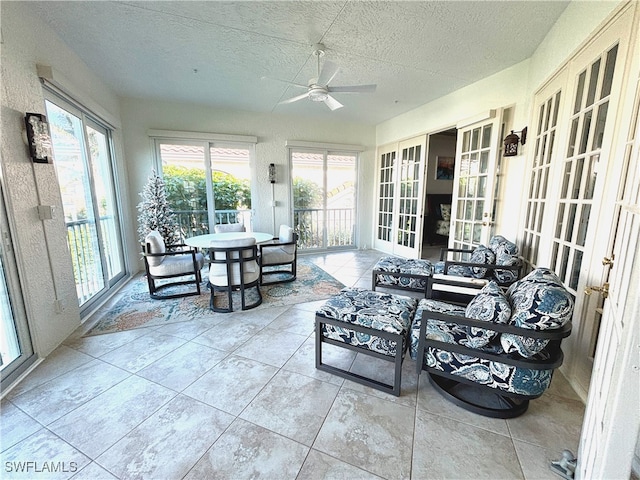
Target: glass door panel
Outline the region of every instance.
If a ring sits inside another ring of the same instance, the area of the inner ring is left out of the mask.
[[[293,204],[294,208],[294,226],[299,236],[298,246],[302,249],[327,249],[353,247],[355,243],[356,230],[357,168],[357,155],[348,153],[307,151],[291,151]]]
[[[124,274],[124,263],[120,238],[119,225],[117,221],[117,206],[115,202],[115,192],[110,160],[111,156],[106,129],[94,124],[87,125],[87,136],[93,177],[95,181],[95,194],[99,217],[100,231],[104,247],[104,254],[108,281],[112,282]]]
[[[396,188],[396,168],[397,144],[385,146],[380,148],[378,152],[379,163],[378,182],[376,233],[374,247],[383,251],[393,251],[394,215]]]
[[[246,230],[251,230],[251,175],[250,152],[248,148],[228,147],[210,144],[209,152],[212,190],[216,224],[225,223],[244,223]]]
[[[292,151],[291,155],[292,165],[293,198],[294,218],[294,228],[299,236],[298,244],[300,249],[320,249],[325,247],[325,225],[323,209],[325,195],[324,178],[324,153],[319,153]]]
[[[579,74],[574,94],[573,113],[569,120],[571,133],[565,156],[560,195],[557,210],[557,223],[552,244],[551,268],[555,270],[567,287],[576,294],[583,260],[585,256],[588,229],[598,177],[597,172],[602,168],[600,155],[609,104],[610,84],[615,66],[618,46],[614,46],[595,60]]]
[[[559,123],[558,120],[562,97],[562,86],[566,80],[566,75],[561,75],[541,92],[537,95],[538,101],[536,112],[533,164],[530,170],[530,175],[528,185],[522,256],[532,269],[538,265],[543,229],[548,228],[545,223],[545,213],[547,209],[547,203],[552,185],[553,160],[556,154]]]
[[[402,142],[398,146],[399,156],[396,167],[395,212],[395,225],[393,253],[408,258],[419,258],[422,244],[422,215],[424,204],[424,179],[426,140],[426,136],[421,136]]]
[[[251,153],[249,147],[229,146],[219,146],[213,143],[173,140],[156,140],[156,149],[166,187],[167,200],[177,217],[183,238],[214,232],[212,225],[224,223],[243,223],[247,229],[251,230],[251,190],[250,186],[251,166]]]
[[[79,305],[82,312],[88,309],[93,300],[104,293],[125,275],[120,225],[118,219],[109,130],[90,119],[81,111],[52,95],[45,103],[51,131],[55,165],[62,200],[64,216],[67,229],[67,239],[70,251]]]
[[[490,238],[493,222],[495,193],[497,188],[497,171],[498,117],[459,129],[455,176],[454,181],[454,196],[452,208],[453,233],[450,237],[450,248],[471,249],[480,244],[486,244]]]
[[[33,352],[16,264],[13,252],[13,247],[4,205],[4,199],[0,188],[0,327],[0,388],[2,389],[18,377],[36,358]]]
[[[81,306],[106,287],[100,251],[94,204],[91,188],[89,166],[86,160],[86,148],[84,131],[81,118],[50,102],[46,102],[47,112],[50,123],[55,164],[62,199],[65,221],[67,228],[67,238],[71,254],[78,299]]]

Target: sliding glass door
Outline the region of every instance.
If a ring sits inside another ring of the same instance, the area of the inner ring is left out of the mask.
[[[324,151],[305,151],[291,149],[292,186],[294,213],[294,227],[299,236],[299,249],[353,248],[356,243],[356,207],[357,191],[356,187],[357,171],[357,155],[353,153],[343,153]]]
[[[253,153],[253,147],[249,145],[227,144],[222,143],[156,139],[156,153],[166,188],[168,202],[178,219],[183,238],[213,232],[213,224],[244,223],[246,230],[251,230],[251,160]]]
[[[51,129],[54,160],[62,199],[65,222],[67,226],[67,240],[71,254],[78,299],[81,311],[91,304],[93,299],[107,292],[125,273],[122,244],[113,176],[110,130],[85,114],[82,110],[51,94],[46,103],[47,114]]]
[[[0,187],[0,238],[3,238],[0,242],[0,386],[2,390],[26,370],[26,368],[34,362],[36,358],[33,352],[16,264],[13,252],[12,239],[6,215],[2,193],[2,189]]]

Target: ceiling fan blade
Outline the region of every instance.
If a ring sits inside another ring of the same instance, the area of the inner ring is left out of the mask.
[[[342,86],[329,87],[326,89],[330,92],[343,93],[366,93],[375,92],[377,85],[373,84],[368,85],[364,85]]]
[[[260,80],[270,80],[280,82],[289,85],[303,88],[307,89],[309,87],[306,85],[304,85],[297,83],[285,80],[269,77],[264,76],[260,78],[262,79]]]
[[[328,95],[324,102],[332,111],[343,107],[343,105],[338,101],[334,98],[329,95]]]
[[[333,79],[340,69],[337,65],[330,61],[325,61],[321,70],[318,77],[317,82],[318,85],[325,86],[329,84]]]
[[[281,104],[285,104],[292,103],[305,98],[308,97],[308,92],[305,92],[305,93],[292,98],[287,99],[280,102],[278,103]]]

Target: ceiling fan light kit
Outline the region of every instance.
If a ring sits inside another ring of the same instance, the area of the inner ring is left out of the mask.
[[[308,92],[279,102],[279,104],[285,104],[292,103],[307,98],[314,102],[323,102],[331,111],[344,107],[340,102],[330,95],[331,92],[342,93],[369,93],[375,91],[377,85],[365,85],[343,86],[332,87],[328,85],[338,73],[340,67],[329,61],[325,61],[324,65],[320,69],[320,58],[325,55],[325,47],[323,43],[318,43],[313,46],[312,54],[317,58],[317,77],[309,80],[308,84],[305,86],[298,83],[282,80],[277,80],[292,86],[306,88]]]

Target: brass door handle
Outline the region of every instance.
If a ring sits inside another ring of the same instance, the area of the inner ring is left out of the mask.
[[[599,292],[601,293],[603,298],[607,298],[609,294],[609,286],[608,282],[606,282],[601,286],[589,286],[585,288],[585,295],[590,295],[595,291]]]
[[[603,258],[602,262],[603,266],[608,266],[606,265],[613,266],[614,262],[614,255],[612,255],[611,258],[605,257]]]

